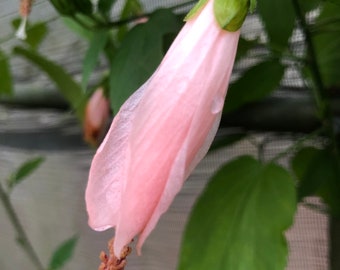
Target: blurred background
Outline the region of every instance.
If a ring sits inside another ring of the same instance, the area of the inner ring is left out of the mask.
[[[106,251],[107,242],[114,234],[114,230],[99,233],[91,230],[87,224],[84,195],[89,167],[96,148],[84,141],[83,128],[69,103],[49,76],[34,64],[18,54],[13,54],[10,59],[13,88],[12,95],[2,95],[0,99],[0,178],[2,183],[26,160],[36,157],[45,157],[40,167],[11,191],[11,201],[29,238],[43,264],[47,265],[53,252],[59,244],[75,235],[79,237],[72,258],[62,269],[98,269],[100,251]],[[243,154],[249,154],[266,161],[292,146],[301,136],[316,129],[321,124],[315,115],[314,108],[299,67],[285,59],[286,68],[278,86],[265,98],[226,114],[223,118],[216,142],[226,134],[236,136],[247,133],[237,138],[236,142],[210,152],[195,170],[174,202],[145,243],[141,258],[134,253],[128,258],[128,269],[163,270],[176,269],[183,231],[193,204],[209,179],[223,163]],[[299,204],[293,225],[286,233],[289,245],[288,270],[318,270],[329,269],[329,240],[327,207],[319,197],[309,196]],[[35,0],[29,19],[32,24],[42,21],[46,23],[47,32],[38,49],[39,53],[60,66],[78,82],[82,81],[84,58],[90,43],[71,29],[49,1]],[[263,57],[270,53],[264,45],[269,41],[259,14],[255,13],[248,16],[242,28],[242,38],[257,41],[235,65],[232,80],[236,81],[244,71],[260,62]],[[0,205],[0,270],[21,269],[36,270],[15,240],[16,234],[3,207]],[[14,47],[24,43],[14,36],[15,32],[11,22],[20,16],[18,12],[20,1],[0,0],[0,48],[3,53],[10,55]],[[145,15],[161,7],[171,7],[176,14],[185,14],[194,5],[194,1],[164,0],[160,1],[142,0],[141,4]],[[107,58],[101,55],[88,80],[88,87],[95,89],[105,76],[109,65]],[[296,57],[305,55],[305,35],[296,27],[289,38],[289,46]],[[110,15],[113,20],[119,20],[125,1],[117,0]],[[288,167],[290,155],[279,159],[279,164]],[[319,13],[318,8],[308,13],[310,21]],[[340,103],[335,99],[333,107],[339,117]],[[315,145],[315,140],[307,140],[306,144]]]

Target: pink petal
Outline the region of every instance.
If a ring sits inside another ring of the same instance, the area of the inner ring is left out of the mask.
[[[212,0],[208,3],[197,17],[186,23],[166,55],[158,69],[145,85],[125,103],[116,117],[106,138],[93,160],[86,197],[90,227],[100,230],[116,226],[114,248],[117,258],[124,246],[128,244],[136,235],[141,234],[136,247],[139,254],[141,246],[156,224],[161,215],[166,211],[188,176],[207,151],[216,133],[218,126],[237,47],[239,32],[229,33],[220,29],[213,15]]]
[[[124,165],[128,158],[126,145],[132,126],[129,120],[133,115],[146,87],[142,86],[139,90],[134,93],[125,103],[115,118],[104,140],[93,159],[90,170],[88,183],[85,196],[88,215],[89,215],[89,225],[94,229],[100,231],[116,226],[118,220],[118,216],[120,208],[122,185],[122,177],[125,173]]]

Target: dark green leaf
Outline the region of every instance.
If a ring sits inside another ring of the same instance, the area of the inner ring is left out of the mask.
[[[340,0],[328,0],[328,1],[340,6]]]
[[[133,16],[139,15],[143,12],[143,8],[142,3],[138,0],[126,0],[124,7],[120,15],[120,19],[125,19],[129,18]]]
[[[31,159],[22,164],[13,174],[9,177],[7,185],[8,185],[9,189],[12,189],[13,187],[21,182],[36,170],[41,164],[45,159],[42,157],[37,157],[32,159]]]
[[[73,2],[74,1],[60,0],[49,0],[49,1],[61,15],[70,16],[74,14],[76,10],[76,8]]]
[[[121,12],[120,16],[120,20],[123,20],[128,19],[134,16],[136,16],[142,14],[143,10],[142,4],[141,4],[139,0],[126,0],[125,4]],[[117,36],[119,40],[123,40],[128,31],[128,29],[127,25],[122,25],[119,29]]]
[[[223,130],[222,130],[218,132],[209,150],[210,151],[212,151],[220,149],[231,145],[245,138],[247,134],[243,132],[223,134]]]
[[[63,242],[56,250],[55,250],[49,263],[48,270],[54,270],[61,269],[64,265],[67,262],[72,258],[73,254],[78,238],[79,237],[75,236]]]
[[[259,43],[255,40],[248,40],[241,37],[240,37],[239,41],[238,46],[236,57],[236,60],[238,60],[245,56],[248,52],[250,50],[254,48]]]
[[[295,12],[292,5],[292,1],[284,0],[257,0],[257,9],[264,23],[266,31],[268,35],[271,46],[276,49],[282,49],[287,47],[288,40],[291,35],[294,28],[295,22]]]
[[[74,6],[77,13],[81,13],[87,15],[91,15],[93,12],[93,6],[90,0],[72,0]]]
[[[328,149],[321,150],[313,148],[305,148],[296,154],[292,161],[292,167],[299,180],[298,191],[299,198],[301,199],[306,196],[317,195],[321,196],[324,200],[329,205],[333,215],[340,216],[340,165],[337,161],[332,152]]]
[[[113,5],[116,1],[117,0],[99,0],[98,5],[98,9],[101,13],[107,15],[105,14],[109,14],[111,9]]]
[[[320,0],[300,0],[299,2],[301,6],[303,11],[307,12],[311,11],[315,9],[319,6],[320,6],[321,2]]]
[[[208,269],[221,270],[281,270],[285,269],[288,251],[286,242],[283,233],[292,223],[296,207],[296,200],[294,183],[289,173],[284,169],[274,164],[263,165],[251,157],[243,156],[223,166],[213,177],[195,205],[186,228],[180,254],[179,270],[204,270]]]
[[[28,23],[27,26],[27,38],[23,41],[29,45],[34,49],[38,49],[39,46],[45,37],[46,37],[48,30],[47,26],[45,22],[37,22],[39,23],[32,24]],[[20,24],[21,18],[17,18],[12,21],[12,22],[13,27],[17,30]]]
[[[26,49],[22,47],[14,47],[14,53],[24,57],[30,61],[35,64],[41,69],[55,82],[65,99],[70,103],[76,114],[81,121],[82,117],[83,119],[85,102],[84,95],[82,91],[81,87],[78,83],[74,81],[72,77],[60,66],[34,51]]]
[[[224,109],[225,112],[229,112],[238,108],[248,103],[260,100],[268,95],[278,87],[282,77],[284,73],[284,68],[279,61],[280,60],[268,60],[261,63],[248,69],[237,81],[230,86],[228,92]]]
[[[12,77],[11,73],[8,59],[7,55],[0,50],[0,97],[3,93],[4,95],[8,95],[12,94],[13,89],[12,81]]]
[[[325,2],[322,9],[319,17],[316,24],[318,30],[314,36],[314,43],[317,56],[317,59],[321,74],[326,87],[340,87],[340,68],[339,70],[340,62],[340,22],[339,18],[340,10],[340,6],[329,2]]]
[[[294,172],[298,179],[299,181],[303,178],[306,171],[315,157],[322,151],[313,147],[305,147],[296,153],[294,157],[292,158],[291,163],[292,168]]]
[[[93,37],[90,43],[84,59],[83,66],[82,81],[82,85],[83,89],[86,89],[88,82],[90,76],[96,65],[101,52],[102,52],[106,44],[108,36],[108,32],[104,30],[98,30],[98,31],[94,33]]]
[[[110,73],[110,98],[112,107],[116,113],[117,112],[126,99],[143,83],[148,79],[162,59],[163,40],[163,36],[172,32],[177,32],[180,24],[179,23],[176,16],[168,10],[158,10],[150,16],[148,22],[137,26],[128,33],[121,46],[113,58]]]

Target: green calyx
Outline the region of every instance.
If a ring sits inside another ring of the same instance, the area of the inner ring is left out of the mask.
[[[201,11],[207,2],[209,0],[199,0],[197,4],[191,9],[184,19],[186,21],[193,18],[195,15]]]
[[[256,0],[214,0],[214,11],[216,19],[220,26],[225,30],[233,32],[240,29],[248,13],[248,11],[253,12],[256,6]]]
[[[217,21],[221,28],[228,31],[232,32],[236,31],[240,29],[247,15],[248,11],[253,12],[256,6],[256,0],[200,0],[194,7],[187,15],[184,20],[188,20],[192,18],[198,13],[199,13],[208,1],[214,1],[214,13]]]

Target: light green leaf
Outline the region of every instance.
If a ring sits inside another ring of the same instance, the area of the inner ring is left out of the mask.
[[[180,26],[177,17],[169,10],[163,9],[165,10],[158,10],[151,15],[147,23],[138,25],[127,34],[121,46],[117,51],[113,58],[110,73],[110,95],[111,105],[114,111],[117,112],[126,99],[144,83],[152,74],[160,62],[163,56],[163,36],[169,33],[178,31]]]
[[[296,200],[294,183],[289,173],[284,169],[274,164],[262,164],[248,156],[243,156],[223,166],[213,177],[195,205],[186,228],[180,254],[179,270],[204,270],[208,269],[221,270],[281,270],[285,269],[288,251],[286,242],[283,233],[292,223],[296,207]]]
[[[104,30],[98,30],[98,31],[94,33],[93,37],[90,43],[84,59],[83,66],[82,81],[82,85],[83,89],[86,89],[88,82],[90,76],[96,65],[101,52],[102,52],[106,44],[108,36],[108,32]]]
[[[72,258],[75,247],[79,237],[75,236],[63,242],[60,246],[57,247],[57,248],[54,252],[51,259],[49,263],[48,270],[56,270],[60,269]]]
[[[84,113],[85,99],[81,87],[78,83],[74,81],[72,77],[60,66],[34,51],[21,47],[15,47],[13,52],[18,55],[22,56],[36,65],[48,75],[56,84],[61,93],[75,111],[79,119],[82,120]]]
[[[21,182],[36,170],[42,163],[45,159],[42,157],[37,157],[32,159],[31,159],[22,164],[9,178],[7,184],[9,189],[12,189],[13,187]]]
[[[76,21],[70,17],[63,16],[61,17],[65,25],[71,30],[77,34],[81,37],[87,40],[91,40],[93,37],[93,32],[85,28]]]
[[[6,54],[0,50],[0,96],[4,94],[4,95],[8,95],[12,94],[13,90],[12,77],[9,64],[8,58]]]
[[[276,58],[272,60],[267,60],[250,68],[235,82],[230,86],[228,92],[224,109],[224,112],[229,112],[236,109],[240,108],[241,106],[251,102],[257,101],[267,96],[278,87],[282,77],[284,73],[284,68],[281,64]]]
[[[295,22],[295,12],[292,5],[292,1],[282,0],[257,0],[257,10],[261,17],[264,23],[266,31],[268,35],[270,43],[273,48],[280,49],[287,48],[288,40],[291,35],[294,28]]]
[[[38,49],[39,46],[46,36],[48,31],[47,27],[46,22],[37,22],[39,23],[32,24],[28,23],[27,26],[27,38],[23,41],[33,48],[34,49]],[[12,22],[13,27],[17,30],[20,24],[21,18],[17,18],[12,21]]]

